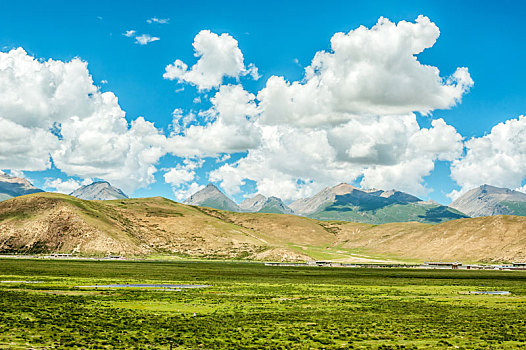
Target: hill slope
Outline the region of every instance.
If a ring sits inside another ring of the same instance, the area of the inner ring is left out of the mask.
[[[325,189],[312,197],[296,201],[289,206],[298,214],[321,220],[342,220],[365,223],[378,224],[393,222],[407,222],[414,221],[426,223],[438,223],[468,217],[462,213],[454,209],[434,203],[421,201],[419,198],[403,192],[393,190],[389,191],[375,190],[361,190],[353,186],[343,183],[334,187]]]
[[[171,254],[193,257],[222,258],[245,258],[259,260],[303,260],[322,259],[340,261],[371,261],[384,260],[389,256],[393,259],[488,261],[515,261],[526,260],[526,217],[498,216],[457,220],[435,225],[416,223],[396,223],[381,225],[318,221],[309,218],[290,215],[231,212],[183,205],[163,198],[129,199],[106,201],[85,201],[74,197],[53,193],[37,193],[0,202],[0,253],[25,253],[78,252],[86,254],[103,254],[144,255]]]
[[[526,216],[526,194],[521,192],[505,188],[500,188],[488,185],[483,185],[469,191],[451,203],[449,206],[474,217],[497,215],[515,215]]]

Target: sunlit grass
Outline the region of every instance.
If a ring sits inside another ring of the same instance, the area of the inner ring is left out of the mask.
[[[204,262],[161,262],[16,260],[0,259],[0,280],[37,281],[42,283],[0,283],[0,348],[26,349],[31,347],[44,348],[126,349],[133,348],[168,349],[171,341],[174,348],[243,348],[247,349],[314,348],[397,349],[401,347],[423,349],[449,348],[472,349],[482,348],[519,349],[526,347],[526,272],[388,269],[364,269],[301,267],[269,267],[256,263]],[[108,283],[159,283],[208,284],[212,287],[177,291],[118,288],[87,289],[78,286]],[[508,290],[510,295],[474,295],[469,292],[484,290]]]

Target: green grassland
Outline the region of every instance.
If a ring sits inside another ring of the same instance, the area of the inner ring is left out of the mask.
[[[0,263],[0,281],[41,281],[41,283],[0,283],[0,348],[19,349],[35,348],[132,349],[170,349],[170,342],[174,349],[333,349],[526,349],[526,272],[392,269],[365,269],[302,267],[271,267],[258,263],[223,262],[155,261],[79,261],[2,259]],[[174,291],[165,290],[84,288],[78,286],[108,283],[175,283],[208,284],[209,288]],[[511,295],[473,295],[470,291],[507,290]]]

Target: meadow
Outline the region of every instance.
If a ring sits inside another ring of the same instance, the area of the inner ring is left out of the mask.
[[[53,349],[58,348],[105,349],[342,349],[526,349],[526,272],[395,269],[363,269],[312,267],[271,267],[258,263],[241,262],[175,261],[170,262],[146,261],[44,260],[0,259],[0,325],[0,349]],[[210,284],[207,288],[181,290],[125,288],[114,289],[80,287],[84,286],[117,283]],[[509,295],[474,295],[471,291],[510,291]]]

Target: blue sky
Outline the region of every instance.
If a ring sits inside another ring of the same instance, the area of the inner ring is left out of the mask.
[[[331,1],[324,3],[304,1],[271,1],[261,4],[233,1],[219,3],[211,1],[188,2],[170,1],[128,2],[91,1],[88,5],[76,2],[54,1],[44,3],[35,1],[17,2],[2,1],[0,5],[0,44],[3,53],[19,47],[41,62],[51,59],[64,62],[79,58],[88,64],[87,68],[100,92],[113,92],[129,123],[140,117],[153,124],[163,135],[168,136],[172,127],[174,109],[180,109],[183,115],[209,110],[214,104],[209,100],[220,90],[220,86],[202,90],[190,80],[162,78],[167,66],[179,59],[191,68],[197,61],[192,44],[202,29],[219,35],[226,33],[237,42],[246,70],[251,62],[257,67],[260,78],[256,80],[242,72],[237,78],[225,76],[221,81],[222,86],[241,86],[247,93],[258,94],[272,76],[282,76],[287,82],[304,81],[304,71],[318,51],[331,52],[330,39],[337,32],[348,33],[362,25],[369,29],[383,16],[395,24],[401,21],[414,23],[419,15],[424,15],[440,29],[440,35],[434,44],[415,56],[420,64],[437,67],[444,81],[460,67],[466,67],[474,84],[461,93],[461,100],[448,108],[432,107],[428,116],[413,110],[420,128],[431,128],[433,119],[441,119],[466,141],[477,138],[473,143],[459,143],[463,149],[435,151],[420,162],[428,167],[412,180],[422,186],[382,178],[382,174],[364,171],[378,165],[371,161],[357,165],[353,161],[340,165],[331,164],[335,175],[325,176],[308,169],[256,168],[250,162],[241,172],[238,162],[259,146],[239,147],[234,151],[198,152],[190,157],[183,153],[164,151],[151,164],[156,170],[150,179],[119,183],[118,174],[110,175],[112,181],[134,196],[160,195],[181,200],[193,187],[207,184],[211,173],[226,163],[233,166],[210,177],[238,201],[255,190],[291,200],[313,192],[335,180],[358,184],[366,177],[362,185],[396,187],[442,203],[449,202],[453,191],[466,191],[469,187],[488,182],[496,185],[517,188],[523,186],[526,173],[518,167],[526,153],[519,116],[526,113],[526,90],[524,84],[526,53],[524,19],[526,5],[519,1],[466,1],[460,2],[446,1]],[[56,179],[75,181],[80,184],[86,178],[105,178],[96,174],[107,174],[107,169],[96,169],[95,160],[87,172],[70,165],[78,158],[74,155],[46,170],[31,171],[31,166],[15,166],[8,151],[0,149],[1,168],[16,173],[22,172],[38,186],[53,190],[50,184]],[[514,119],[500,132],[516,143],[503,145],[498,133],[490,133],[495,125]],[[135,37],[144,33],[160,39],[144,45],[136,44]],[[167,184],[164,174],[177,167],[182,178]],[[406,169],[402,161],[387,161],[395,176]],[[202,114],[193,120],[195,125],[207,125]],[[455,178],[450,177],[450,165],[457,159]],[[151,18],[168,19],[168,23],[146,22]],[[508,162],[501,162],[508,149],[513,151]],[[137,33],[129,38],[122,34],[132,29]],[[328,130],[327,122],[313,128]],[[259,173],[257,178],[250,178],[250,169]],[[303,127],[294,124],[294,128],[307,133]],[[11,122],[17,118],[0,114]],[[292,143],[283,142],[290,147],[303,147]],[[359,144],[351,144],[352,149],[361,149]],[[405,151],[409,158],[416,150]],[[275,184],[286,182],[290,185],[281,187]],[[228,160],[222,162],[226,154],[232,154]],[[265,117],[253,114],[252,120]],[[193,165],[183,163],[187,157]],[[222,183],[223,176],[232,176]],[[200,104],[193,100],[200,96]],[[347,168],[349,175],[342,174]]]

